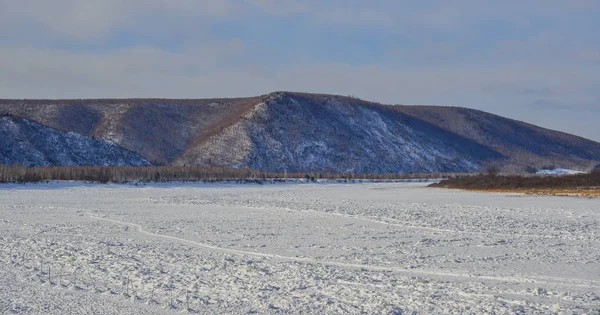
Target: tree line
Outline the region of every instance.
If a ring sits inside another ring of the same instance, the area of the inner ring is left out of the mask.
[[[68,166],[28,167],[16,165],[0,165],[0,182],[5,183],[44,182],[42,181],[65,180],[84,181],[104,183],[114,182],[115,183],[135,181],[225,181],[248,180],[280,180],[301,178],[310,181],[316,181],[320,179],[349,180],[364,179],[375,180],[410,179],[424,179],[441,178],[459,175],[452,173],[374,174],[339,174],[324,172],[272,172],[241,168],[200,167],[180,166],[151,166],[133,167],[111,166]]]

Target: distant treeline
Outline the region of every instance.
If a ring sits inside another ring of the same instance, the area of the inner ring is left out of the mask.
[[[39,182],[57,180],[73,180],[106,183],[111,182],[152,181],[224,181],[247,180],[280,180],[296,178],[301,178],[311,182],[320,179],[336,179],[346,180],[361,179],[380,180],[403,179],[423,179],[442,178],[460,175],[455,173],[390,174],[338,174],[318,172],[308,172],[284,173],[270,172],[248,169],[204,167],[166,166],[132,167],[77,166],[39,167],[8,166],[0,165],[0,183],[12,183]]]
[[[514,175],[508,176],[504,176],[493,174],[482,174],[475,176],[462,176],[445,179],[438,183],[431,184],[430,187],[453,188],[475,190],[508,190],[531,189],[573,189],[600,188],[600,170],[597,169],[588,174],[566,175],[520,176]]]

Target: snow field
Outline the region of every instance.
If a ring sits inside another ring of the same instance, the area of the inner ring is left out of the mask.
[[[370,183],[347,185],[336,184],[270,185],[151,185],[143,187],[120,185],[44,186],[39,184],[0,189],[0,313],[123,313],[125,309],[138,313],[186,312],[207,314],[273,313],[355,314],[494,313],[498,314],[533,313],[546,314],[557,313],[594,314],[600,306],[600,201],[593,199],[475,193],[425,188],[423,183]]]

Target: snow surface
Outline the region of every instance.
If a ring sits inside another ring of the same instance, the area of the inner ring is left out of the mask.
[[[541,170],[537,172],[536,173],[536,174],[541,175],[568,175],[585,174],[585,172],[567,169],[561,168],[556,168],[558,169],[546,170]]]
[[[48,184],[0,185],[0,313],[93,313],[114,314],[192,312],[216,314],[269,313],[355,314],[359,313],[400,314],[486,313],[507,314],[597,313],[600,308],[600,202],[596,199],[480,193],[426,188],[424,183],[396,183],[267,185],[181,184],[136,186],[135,185]]]

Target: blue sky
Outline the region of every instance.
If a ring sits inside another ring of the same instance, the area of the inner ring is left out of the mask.
[[[410,1],[219,0],[176,0],[82,1],[0,0],[0,98],[76,98],[143,97],[195,98],[249,96],[284,90],[352,95],[389,104],[429,104],[471,107],[583,136],[600,141],[600,38],[600,0],[524,0],[486,1],[482,0]]]

